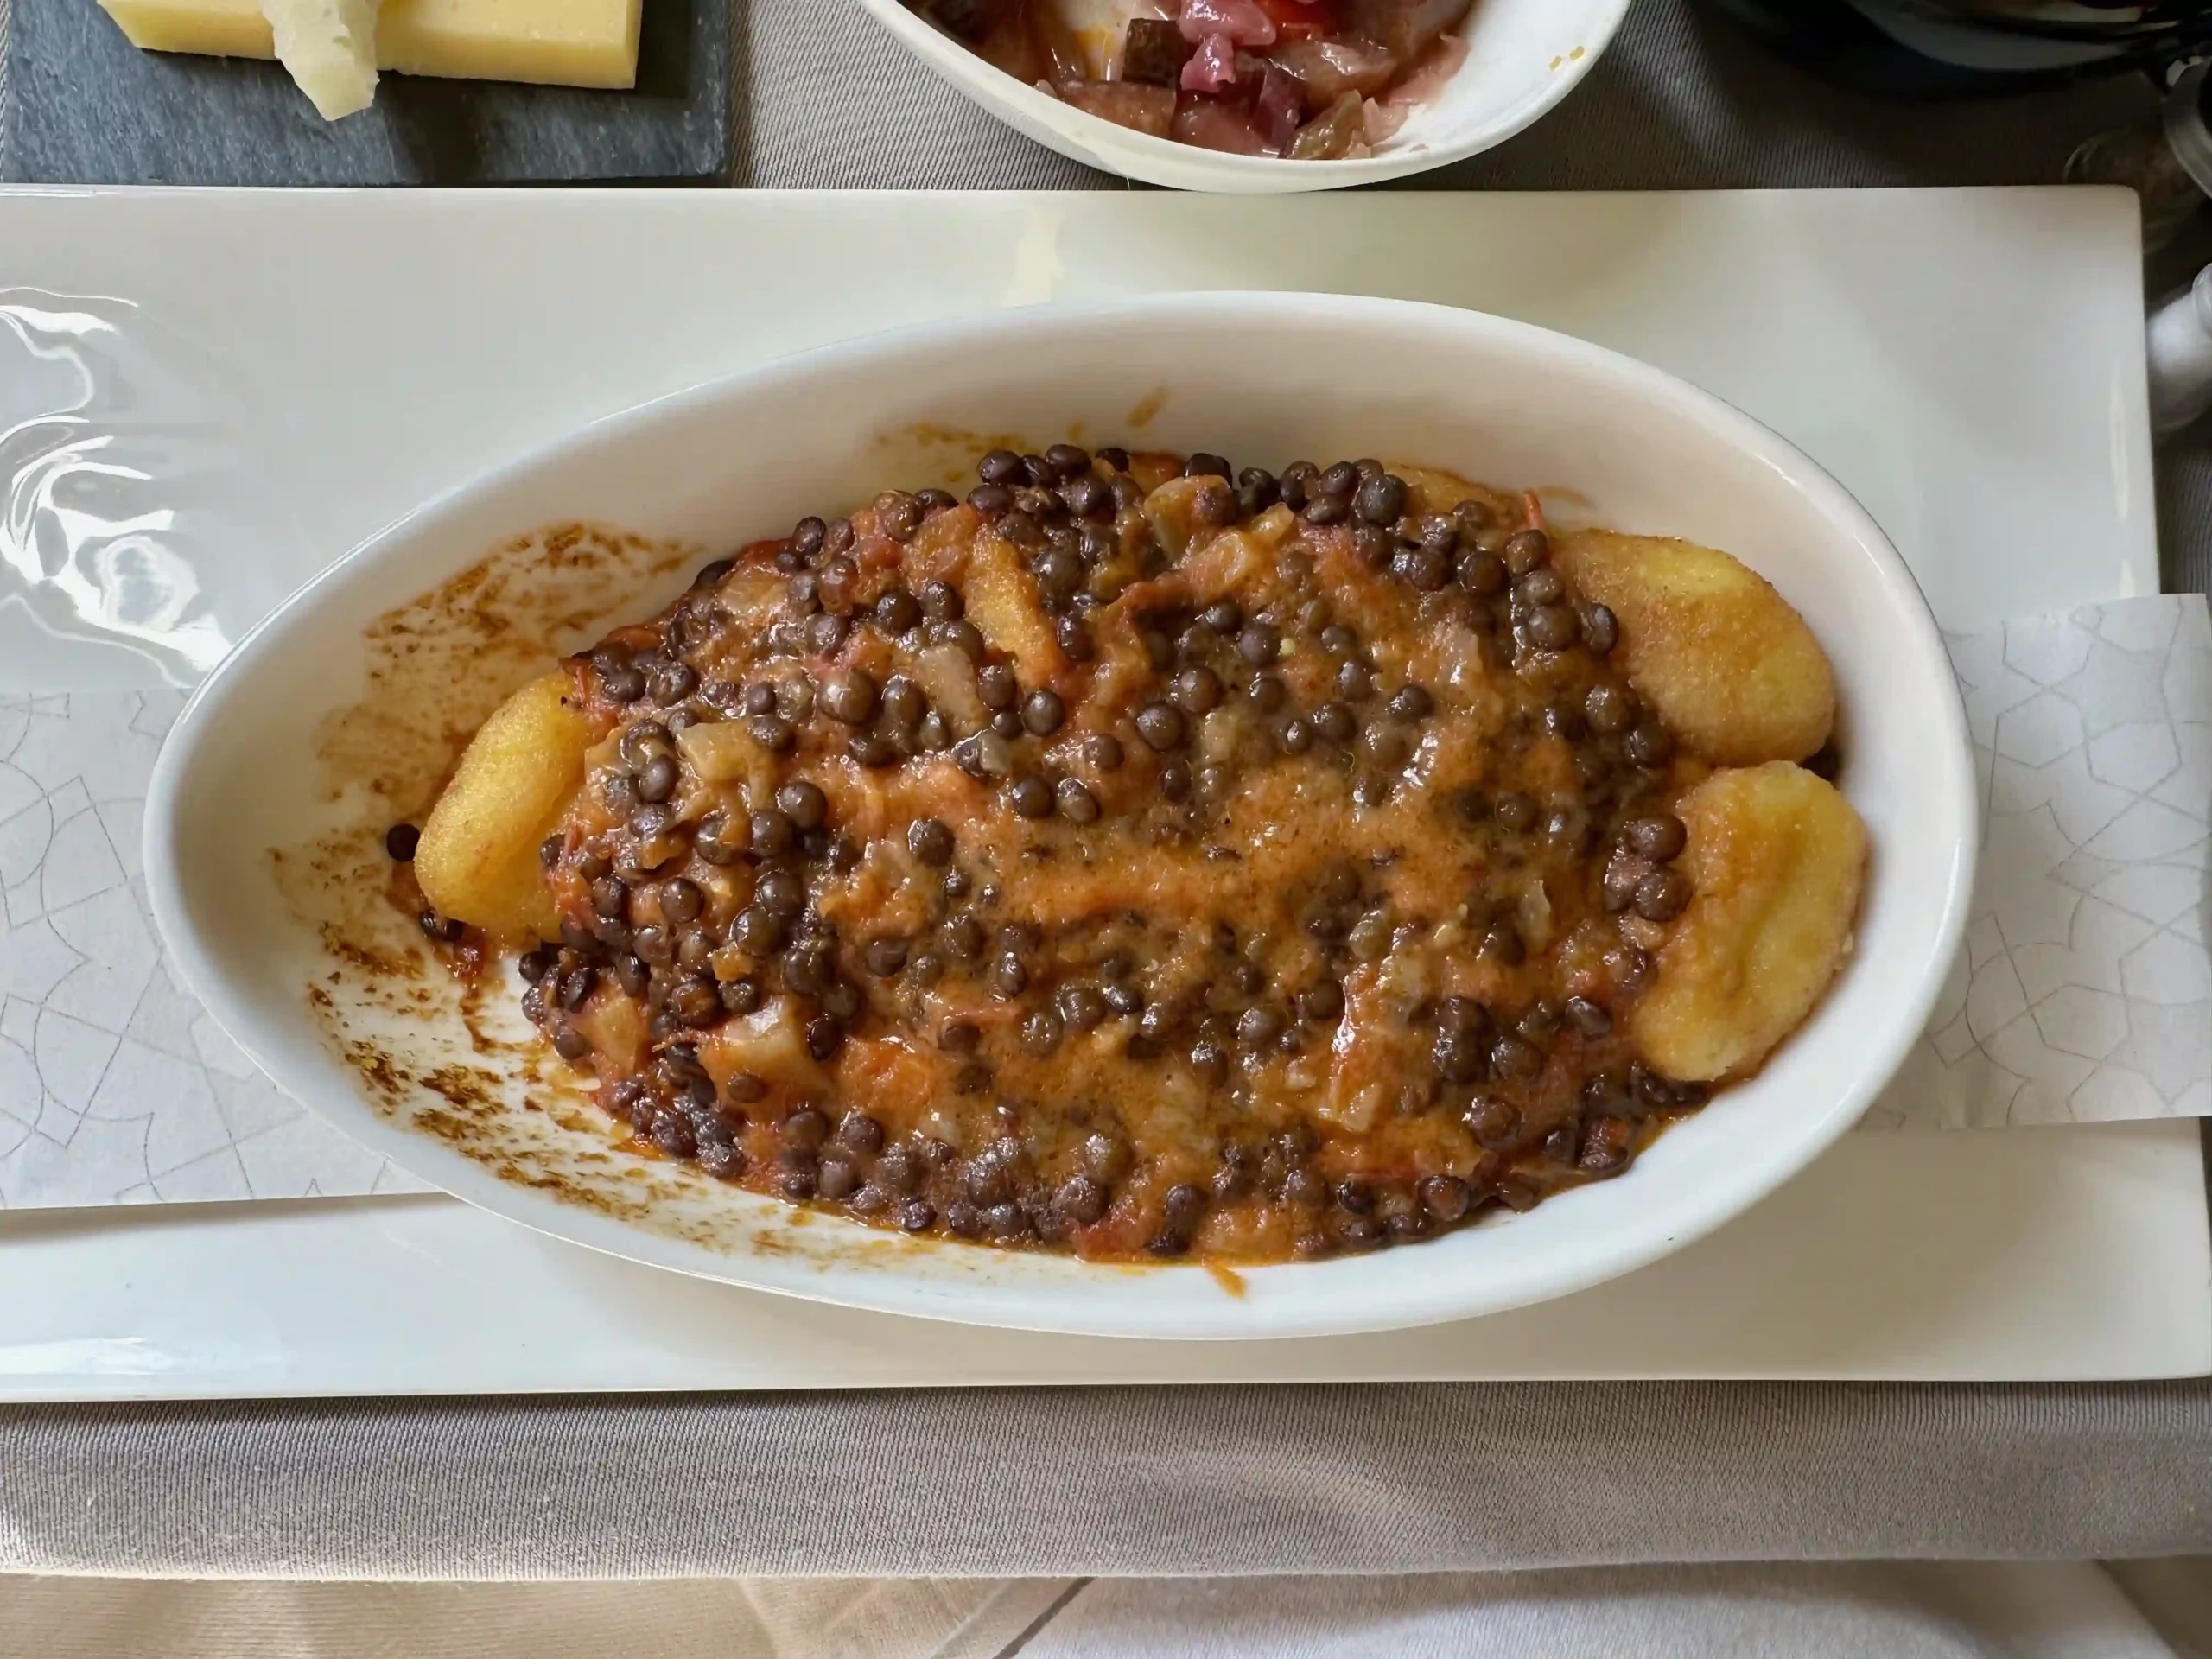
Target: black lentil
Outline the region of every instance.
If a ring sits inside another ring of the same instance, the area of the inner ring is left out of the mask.
[[[1185,740],[1187,730],[1183,713],[1172,703],[1156,701],[1145,704],[1137,713],[1135,721],[1137,731],[1149,747],[1157,751],[1169,751],[1180,747]]]
[[[917,860],[925,865],[941,867],[950,862],[956,847],[950,830],[941,821],[931,817],[918,820],[909,826],[906,840],[909,850]]]

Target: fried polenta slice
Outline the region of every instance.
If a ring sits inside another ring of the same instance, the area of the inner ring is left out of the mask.
[[[1501,524],[1518,524],[1523,505],[1520,499],[1489,486],[1474,483],[1448,471],[1401,464],[1390,469],[1408,485],[1408,511],[1416,516],[1450,513],[1465,501],[1478,501]]]
[[[1771,585],[1730,555],[1681,540],[1585,530],[1554,537],[1554,560],[1580,594],[1612,610],[1619,625],[1614,658],[1630,683],[1692,753],[1717,765],[1736,766],[1809,758],[1828,741],[1834,721],[1835,692],[1831,664],[1805,621]]]
[[[423,827],[413,866],[425,899],[442,915],[472,925],[504,941],[557,938],[555,915],[538,855],[539,843],[556,827],[582,783],[590,735],[587,722],[569,701],[571,687],[567,674],[556,672],[523,687],[489,716],[477,732]]]
[[[1676,809],[1688,830],[1688,843],[1675,867],[1692,884],[1693,896],[1657,953],[1657,980],[1632,1015],[1632,1033],[1647,1060],[1671,1079],[1713,1083],[1749,1074],[1807,1016],[1835,976],[1849,948],[1867,856],[1867,834],[1855,810],[1831,785],[1791,763],[1772,762],[1758,767],[1716,772],[1691,791]]]

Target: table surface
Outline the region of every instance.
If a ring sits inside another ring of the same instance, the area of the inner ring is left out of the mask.
[[[258,1576],[639,1577],[736,1573],[946,1573],[1406,1571],[1621,1560],[1932,1556],[2104,1557],[2212,1549],[2212,1382],[2151,1385],[1520,1384],[945,1392],[23,1408],[0,1411],[0,1569]],[[2119,82],[1986,105],[1895,109],[1829,92],[1766,60],[1681,0],[1641,0],[1613,52],[1560,111],[1501,150],[1418,181],[1426,188],[1616,188],[2050,182],[2082,139],[2147,113],[2149,89]],[[922,76],[856,8],[809,0],[753,0],[735,14],[736,178],[749,185],[1122,188],[1029,145]],[[2165,585],[2202,591],[2212,569],[2212,437],[2195,435],[2160,455]]]

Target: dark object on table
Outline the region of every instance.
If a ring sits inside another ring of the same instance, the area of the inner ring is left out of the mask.
[[[1705,3],[1740,21],[1776,51],[1827,79],[1864,91],[1905,99],[1986,95],[2069,82],[2133,69],[2155,69],[2212,47],[2212,0],[2153,0],[2152,4],[2104,0],[2062,6],[2030,0],[1705,0]]]
[[[2207,123],[2206,91],[2212,60],[2202,60],[2187,68],[2167,91],[2162,108],[2137,124],[2097,136],[2078,147],[2066,165],[2069,181],[2124,185],[2136,191],[2140,203],[2146,253],[2165,249],[2200,215],[2212,191],[2212,125]]]
[[[5,35],[4,100],[0,100],[0,179],[20,182],[245,185],[513,184],[550,181],[714,181],[728,166],[730,0],[645,0],[636,89],[610,91],[385,75],[372,110],[327,125],[277,64],[149,53],[134,48],[94,0],[13,0]]]

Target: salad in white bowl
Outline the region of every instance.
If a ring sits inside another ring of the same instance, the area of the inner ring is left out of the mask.
[[[1627,0],[863,0],[929,66],[1023,131],[1079,160],[1160,184],[1239,192],[1314,189],[1397,175],[1467,156],[1519,130],[1566,94],[1611,36]]]

